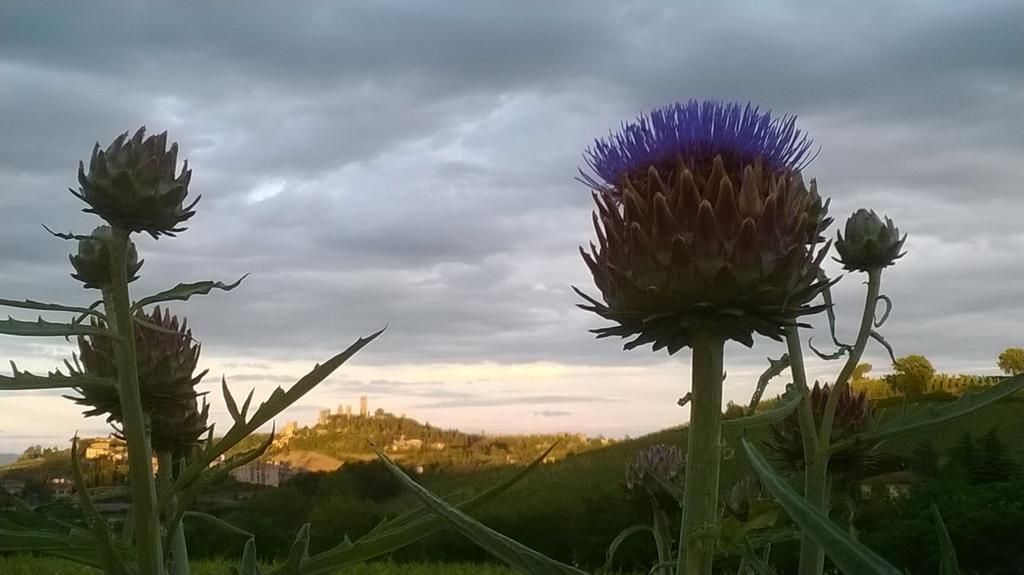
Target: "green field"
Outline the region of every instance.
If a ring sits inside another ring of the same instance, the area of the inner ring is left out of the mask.
[[[511,490],[473,513],[481,522],[559,560],[594,568],[602,563],[608,544],[622,528],[648,519],[648,508],[638,510],[621,489],[624,466],[638,449],[660,442],[685,446],[686,429],[674,428],[575,455],[539,467]],[[338,480],[319,493],[296,486],[262,492],[249,509],[230,519],[256,534],[257,548],[266,561],[282,555],[303,523],[311,522],[311,552],[316,553],[347,536],[355,538],[370,529],[385,515],[392,516],[417,506],[417,500],[401,490],[378,501],[367,500],[352,490],[353,484]],[[1017,491],[997,500],[985,499],[985,493],[1000,494],[994,487],[936,483],[934,489],[922,491],[921,497],[951,497],[942,508],[954,541],[967,561],[979,566],[1004,565],[1017,559],[979,557],[989,547],[1004,553],[1024,552],[1019,545],[988,546],[977,539],[985,533],[990,543],[1018,530],[1005,522],[1024,516],[1016,510],[1024,506]],[[895,438],[886,446],[891,454],[908,456],[921,441],[930,441],[948,461],[965,432],[977,438],[994,428],[1005,445],[1008,455],[1024,467],[1024,401],[1018,396],[931,429]],[[392,555],[393,564],[381,563],[340,572],[361,574],[512,573],[506,569],[463,562],[488,561],[489,557],[457,532],[441,531]],[[880,508],[865,508],[866,518],[876,531],[863,532],[861,536],[886,557],[909,569],[917,558],[906,555],[919,550],[924,556],[935,543],[933,528],[928,517],[918,518],[909,504],[898,514],[885,504]],[[500,482],[515,471],[511,467],[462,472],[444,471],[422,475],[421,483],[440,494],[477,491]],[[727,433],[722,476],[723,491],[749,472],[738,443],[741,435],[759,445],[765,429]],[[197,558],[205,553],[239,555],[244,542],[241,538],[212,531],[202,524],[194,524],[192,534]],[[85,573],[89,570],[70,570],[65,563],[39,563],[23,559],[0,561],[0,574],[45,573]],[[618,565],[635,566],[645,564],[654,552],[650,542],[639,538],[621,548]],[[226,573],[226,563],[203,563],[197,573]],[[778,548],[778,557],[789,556],[795,549]],[[956,502],[961,500],[978,503],[979,509]],[[897,545],[914,540],[913,545]]]

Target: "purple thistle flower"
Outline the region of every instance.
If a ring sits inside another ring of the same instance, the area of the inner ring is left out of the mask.
[[[654,110],[647,115],[641,114],[633,123],[624,123],[618,134],[613,133],[606,139],[598,139],[584,154],[587,165],[608,186],[617,187],[625,175],[644,173],[651,166],[675,161],[679,158],[690,159],[709,165],[716,155],[722,155],[725,160],[733,159],[741,165],[752,164],[758,156],[770,171],[800,170],[813,160],[810,150],[812,142],[807,135],[795,127],[796,116],[772,117],[771,110],[763,112],[750,104],[726,103],[716,100],[691,100],[684,104],[678,102]],[[595,188],[606,187],[584,172],[583,181]]]

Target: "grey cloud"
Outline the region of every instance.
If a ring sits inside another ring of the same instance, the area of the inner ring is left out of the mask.
[[[572,415],[572,412],[565,411],[547,410],[540,411],[535,411],[533,416],[539,417],[543,417],[547,418],[554,417],[562,417]]]
[[[180,239],[137,240],[147,263],[133,290],[142,295],[185,281],[253,274],[240,289],[173,307],[188,317],[207,354],[319,360],[388,323],[389,332],[359,355],[359,362],[553,361],[608,365],[649,365],[649,353],[623,353],[618,342],[595,342],[587,331],[601,322],[577,309],[569,284],[593,290],[575,248],[591,237],[588,191],[572,179],[586,145],[643,109],[688,96],[754,100],[783,113],[796,113],[823,150],[808,171],[832,197],[838,227],[847,213],[866,203],[892,215],[910,236],[907,258],[886,274],[886,291],[897,304],[885,331],[898,349],[920,346],[936,361],[984,363],[1024,318],[1011,278],[1024,275],[1024,246],[1005,240],[1024,213],[1019,195],[1024,147],[1024,65],[1017,55],[1024,10],[1017,2],[908,4],[686,3],[645,1],[578,6],[546,3],[503,4],[467,2],[427,7],[413,3],[307,4],[302,8],[224,3],[184,11],[172,3],[149,3],[127,10],[113,1],[73,14],[36,2],[0,7],[0,113],[9,121],[0,140],[1,279],[5,296],[87,303],[92,296],[68,279],[71,244],[51,239],[37,225],[87,232],[96,223],[65,190],[94,144],[145,122],[154,130],[169,129],[194,169],[193,192],[205,196],[189,229]],[[855,321],[859,304],[856,277],[837,286],[843,322]],[[768,342],[752,351],[730,346],[730,361],[758,365],[778,347]],[[364,387],[430,394],[428,386],[358,382]],[[33,355],[42,350],[11,342],[3,349]],[[255,365],[228,381],[258,381]]]

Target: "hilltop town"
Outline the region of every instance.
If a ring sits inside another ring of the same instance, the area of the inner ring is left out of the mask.
[[[230,476],[236,483],[275,488],[297,474],[335,471],[350,462],[375,460],[374,444],[417,474],[432,469],[467,470],[518,464],[534,459],[553,444],[557,444],[544,461],[549,464],[572,454],[611,444],[612,440],[603,437],[591,438],[581,434],[551,434],[495,436],[444,429],[378,408],[371,412],[368,396],[361,396],[356,411],[351,404],[341,404],[334,410],[321,408],[314,423],[303,425],[298,421],[288,421],[275,437],[263,457],[231,471]],[[75,484],[71,477],[69,449],[35,446],[28,449],[13,463],[0,467],[0,488],[14,496],[40,502],[67,497],[74,493]],[[125,442],[113,433],[105,437],[79,438],[83,474],[90,485],[113,486],[124,484],[127,476],[127,451]],[[252,448],[268,438],[265,434],[251,437],[239,450]]]

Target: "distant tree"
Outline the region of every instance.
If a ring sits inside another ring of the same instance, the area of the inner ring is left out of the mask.
[[[1005,373],[1012,375],[1016,375],[1024,373],[1024,348],[1015,347],[1013,348],[1008,348],[1001,352],[998,358],[998,367]]]
[[[873,368],[872,364],[864,362],[857,365],[854,369],[852,373],[852,380],[855,382],[861,381],[866,379],[868,374]]]
[[[723,415],[723,419],[732,419],[742,417],[747,413],[744,407],[733,402],[729,401],[727,405],[726,409]]]
[[[921,355],[909,355],[897,359],[893,364],[894,373],[886,379],[896,390],[912,396],[924,393],[935,374],[935,369],[929,360]]]

